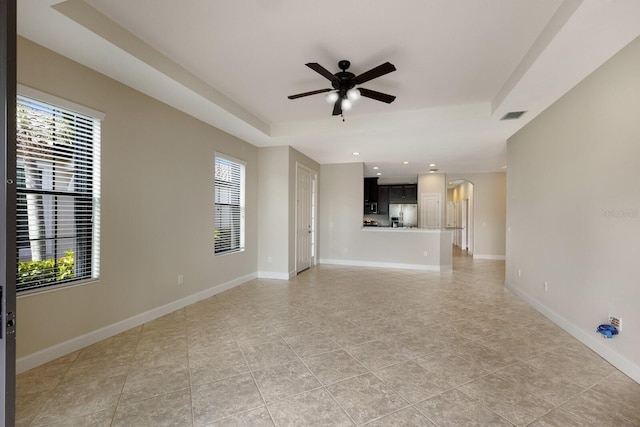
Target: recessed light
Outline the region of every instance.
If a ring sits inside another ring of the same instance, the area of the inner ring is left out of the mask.
[[[355,156],[357,156],[361,154],[358,152],[355,152],[351,153]]]
[[[374,170],[379,170],[379,167],[378,166],[374,166],[373,169]]]
[[[435,163],[431,163],[430,165],[429,163],[429,167],[434,167],[437,165]]]
[[[407,165],[411,162],[407,161],[403,161],[402,163],[403,165]]]
[[[379,172],[375,174],[378,176],[381,176],[382,174],[383,173]]]

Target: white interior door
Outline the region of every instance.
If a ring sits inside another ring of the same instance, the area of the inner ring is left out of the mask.
[[[426,228],[440,228],[440,194],[436,193],[422,193],[421,198],[421,227]]]
[[[314,234],[315,230],[313,226],[314,195],[314,173],[301,165],[297,165],[296,194],[296,274],[312,266]]]

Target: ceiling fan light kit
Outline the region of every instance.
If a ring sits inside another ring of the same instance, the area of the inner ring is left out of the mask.
[[[331,92],[326,95],[326,99],[328,103],[333,104],[339,99],[339,96],[338,92],[334,92]]]
[[[333,74],[318,63],[307,63],[305,65],[332,82],[332,88],[321,89],[288,96],[290,100],[321,93],[328,93],[325,97],[328,103],[334,103],[332,115],[338,115],[342,116],[343,112],[351,109],[354,102],[363,97],[368,98],[387,103],[393,102],[396,97],[391,95],[360,87],[356,89],[356,86],[396,70],[395,66],[388,62],[376,67],[357,76],[347,70],[350,66],[350,61],[346,60],[341,60],[338,64],[341,71]]]

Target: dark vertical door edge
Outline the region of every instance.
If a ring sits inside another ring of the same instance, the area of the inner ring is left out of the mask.
[[[0,127],[2,148],[0,152],[0,174],[2,181],[0,185],[0,317],[0,390],[2,394],[0,401],[0,426],[15,426],[16,342],[16,282],[16,194],[15,190],[16,172],[16,22],[16,0],[0,0]]]

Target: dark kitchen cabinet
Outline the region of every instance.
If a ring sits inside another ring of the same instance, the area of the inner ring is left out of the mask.
[[[404,191],[405,199],[408,201],[413,202],[417,202],[417,185],[405,185],[404,187]]]
[[[389,186],[389,197],[390,201],[395,201],[402,200],[404,195],[404,186],[402,185],[391,185],[393,186]]]
[[[378,214],[388,214],[389,210],[388,211],[389,203],[389,186],[383,185],[378,187]]]
[[[378,178],[377,177],[373,178],[364,178],[364,203],[371,202],[378,202],[378,183],[377,185]]]
[[[412,203],[417,203],[417,184],[406,184],[404,185],[393,185],[389,186],[389,202]]]

